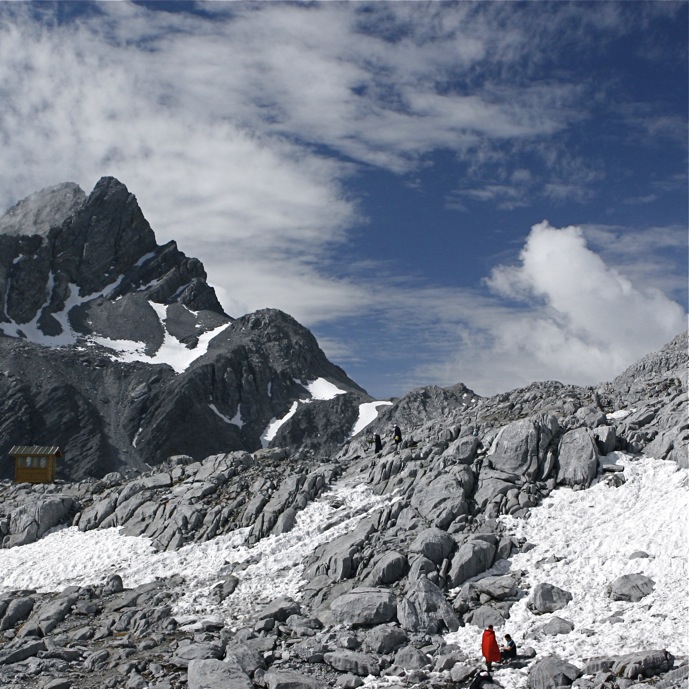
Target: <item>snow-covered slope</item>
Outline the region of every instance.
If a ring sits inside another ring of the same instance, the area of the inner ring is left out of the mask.
[[[618,487],[603,479],[586,491],[561,488],[523,518],[502,517],[508,533],[533,545],[531,551],[518,553],[476,578],[522,570],[522,584],[532,587],[541,582],[552,583],[572,593],[572,602],[556,614],[573,622],[575,630],[566,635],[548,636],[537,631],[552,615],[535,616],[527,607],[527,596],[513,606],[505,626],[520,646],[532,646],[539,656],[554,654],[580,665],[592,657],[608,657],[645,649],[663,648],[678,656],[687,655],[689,607],[687,588],[689,578],[686,518],[689,512],[689,473],[673,464],[646,457],[615,456],[619,464],[625,467],[626,482]],[[367,486],[349,478],[301,511],[291,532],[262,539],[253,549],[243,544],[248,528],[173,552],[155,552],[148,538],[123,536],[114,528],[83,533],[75,527],[56,530],[36,543],[0,551],[0,591],[14,589],[62,590],[67,586],[87,586],[105,582],[115,571],[121,575],[127,588],[179,574],[185,579],[172,610],[179,623],[193,629],[212,623],[235,626],[277,598],[288,595],[300,601],[305,585],[302,562],[320,545],[348,533],[380,507],[396,502],[398,495],[375,495]],[[656,589],[640,603],[612,601],[605,589],[616,578],[627,573],[642,573],[654,579]],[[469,625],[445,636],[447,641],[458,645],[473,662],[480,663],[480,628]],[[493,673],[501,687],[520,689],[526,686],[527,670],[507,667]],[[233,595],[220,604],[212,592],[229,570],[237,568],[239,583]],[[389,687],[389,680],[367,679],[366,687]],[[629,557],[641,550],[649,557]]]

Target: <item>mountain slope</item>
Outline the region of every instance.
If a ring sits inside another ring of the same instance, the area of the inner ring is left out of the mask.
[[[199,261],[180,252],[173,241],[160,247],[134,196],[115,178],[102,178],[88,197],[74,184],[64,184],[37,193],[10,209],[0,220],[0,455],[16,444],[59,444],[65,453],[60,476],[73,479],[128,468],[140,470],[180,453],[199,459],[218,452],[254,450],[270,443],[265,433],[272,424],[282,443],[298,438],[301,446],[316,452],[344,441],[357,418],[359,404],[371,398],[325,357],[311,333],[284,313],[269,309],[234,320],[224,313]],[[337,398],[321,399],[309,391],[308,385],[323,378],[338,390]],[[9,476],[9,462],[3,462],[0,475]],[[278,424],[294,406],[293,416]],[[299,429],[293,439],[289,432],[291,426]]]

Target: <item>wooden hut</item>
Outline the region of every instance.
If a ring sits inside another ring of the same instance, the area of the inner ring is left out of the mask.
[[[62,458],[63,454],[58,446],[13,446],[8,454],[14,458],[15,464],[15,482],[20,483],[50,483],[55,481],[56,473],[56,461],[58,457]]]

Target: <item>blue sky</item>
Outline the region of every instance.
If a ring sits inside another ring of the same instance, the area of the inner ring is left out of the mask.
[[[137,197],[160,242],[175,239],[183,251],[202,260],[227,312],[235,317],[263,307],[281,307],[313,330],[328,355],[371,393],[383,398],[420,385],[465,383],[482,395],[549,378],[587,385],[612,378],[637,358],[667,342],[687,324],[687,2],[621,2],[131,3],[1,3],[0,8],[0,206],[7,207],[37,189],[64,181],[76,181],[88,192],[102,175],[118,176]]]

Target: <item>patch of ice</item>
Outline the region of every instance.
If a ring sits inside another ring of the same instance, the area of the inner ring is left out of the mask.
[[[323,378],[319,378],[309,383],[303,384],[315,400],[328,400],[332,399],[338,395],[347,393],[346,391],[339,389],[332,383]]]
[[[378,407],[383,406],[390,406],[394,403],[387,401],[377,401],[373,402],[363,403],[359,405],[359,416],[351,431],[350,436],[351,437],[356,435],[377,418],[378,414]]]
[[[635,409],[622,409],[617,411],[606,414],[607,419],[621,419],[625,418],[637,410]]]
[[[213,412],[226,423],[229,424],[234,424],[234,421],[225,415],[221,413],[213,403],[209,403],[209,405],[208,405]]]
[[[270,442],[275,436],[282,425],[288,421],[296,412],[299,405],[299,401],[294,401],[290,409],[285,416],[279,419],[272,419],[261,437],[261,441],[263,448],[267,447]]]

